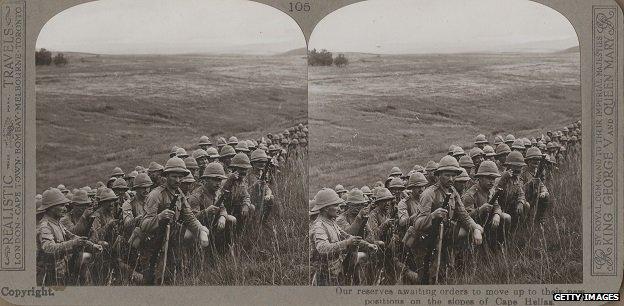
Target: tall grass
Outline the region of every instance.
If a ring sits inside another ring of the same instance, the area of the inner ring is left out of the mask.
[[[551,196],[551,208],[548,212],[546,220],[541,225],[520,227],[511,240],[506,243],[499,252],[494,253],[485,251],[481,249],[472,250],[465,266],[461,271],[451,271],[447,280],[447,284],[523,284],[536,283],[541,284],[564,283],[582,283],[582,249],[581,172],[580,154],[570,156],[569,160],[553,171],[551,179],[545,182]]]

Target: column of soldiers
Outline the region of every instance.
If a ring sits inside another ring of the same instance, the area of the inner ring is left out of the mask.
[[[202,262],[216,256],[227,256],[229,247],[243,235],[250,235],[255,232],[247,229],[253,226],[265,226],[275,216],[271,213],[276,204],[273,192],[280,171],[289,171],[285,166],[289,159],[294,159],[307,152],[308,129],[302,123],[275,135],[269,134],[257,140],[239,140],[234,135],[228,139],[219,136],[213,144],[208,136],[199,138],[198,148],[189,155],[184,148],[174,146],[164,166],[152,161],[147,168],[140,166],[127,173],[116,166],[106,183],[97,182],[94,187],[88,186],[71,191],[63,185],[48,189],[36,196],[37,216],[37,282],[41,285],[76,285],[177,284],[187,270],[195,268],[192,258],[200,255]]]
[[[476,136],[473,148],[467,151],[453,144],[439,162],[429,161],[425,166],[417,165],[405,175],[398,167],[393,167],[385,182],[376,181],[372,188],[365,186],[348,190],[342,185],[321,189],[309,203],[310,228],[309,233],[311,276],[312,285],[438,284],[446,281],[450,269],[461,269],[466,265],[467,257],[476,250],[493,254],[500,252],[503,245],[512,242],[519,228],[538,226],[546,219],[552,200],[545,183],[557,170],[558,166],[577,159],[580,154],[581,122],[577,121],[559,131],[551,131],[533,138],[516,138],[512,135],[496,136],[492,145],[483,134]]]

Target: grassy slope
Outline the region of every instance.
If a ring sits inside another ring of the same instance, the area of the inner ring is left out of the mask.
[[[62,183],[70,187],[80,187],[106,178],[116,165],[130,171],[137,165],[147,166],[151,160],[164,164],[173,145],[183,146],[187,151],[196,149],[195,144],[201,135],[235,135],[243,139],[281,130],[307,118],[306,61],[298,56],[178,55],[168,56],[100,56],[81,54],[70,55],[70,65],[63,67],[37,67],[37,191],[41,192],[48,187]]]
[[[579,54],[469,54],[447,55],[373,55],[349,54],[350,65],[346,68],[326,67],[309,67],[309,111],[311,130],[310,165],[310,196],[322,187],[340,184],[358,187],[385,178],[391,167],[397,165],[406,172],[416,164],[424,165],[430,159],[439,160],[452,143],[471,149],[476,134],[484,133],[493,141],[493,134],[513,131],[516,135],[534,134],[536,128],[556,128],[579,118],[581,110],[580,97],[580,73]]]

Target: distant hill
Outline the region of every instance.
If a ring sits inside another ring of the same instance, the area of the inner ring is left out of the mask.
[[[299,48],[290,50],[279,54],[280,55],[284,56],[299,55],[307,55],[307,50],[304,46],[303,48]]]
[[[580,47],[578,46],[575,46],[562,50],[555,52],[558,53],[564,54],[571,53],[576,53],[580,52]]]

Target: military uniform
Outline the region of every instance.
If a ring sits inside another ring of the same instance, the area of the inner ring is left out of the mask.
[[[258,209],[261,209],[260,213],[263,218],[266,218],[270,213],[273,207],[273,196],[272,191],[269,186],[269,172],[267,175],[265,182],[260,181],[261,176],[262,172],[261,169],[252,168],[250,172],[246,177],[247,179],[248,192],[250,195],[250,202],[254,204],[254,206],[258,206],[259,204],[263,204],[263,207],[258,207]],[[260,186],[263,182],[263,192],[261,193],[259,191]],[[264,195],[264,199],[260,199],[262,193]]]
[[[523,213],[527,213],[529,206],[525,199],[523,183],[520,177],[515,177],[509,172],[505,171],[497,181],[496,186],[503,189],[503,194],[499,197],[498,202],[503,212],[504,212],[510,215],[512,219],[511,227],[512,231],[517,226],[520,217],[517,213],[517,209],[521,207],[523,208]]]
[[[91,225],[92,219],[88,219],[83,217],[82,215],[76,218],[72,213],[68,213],[68,214],[62,217],[59,222],[68,230],[72,233],[78,236],[87,236]]]
[[[351,235],[341,229],[335,221],[319,215],[312,225],[310,232],[314,240],[314,248],[312,254],[310,264],[316,269],[315,281],[314,285],[318,285],[322,286],[327,285],[334,286],[342,283],[343,273],[342,269],[343,267],[344,253],[347,249],[347,240]]]
[[[550,196],[547,188],[541,179],[537,182],[535,174],[532,169],[525,167],[521,173],[520,178],[524,185],[523,192],[524,190],[525,197],[528,201],[531,209],[535,214],[535,222],[543,222],[548,209],[550,206]]]
[[[485,212],[478,210],[482,205],[488,203],[492,195],[490,190],[484,190],[480,188],[479,184],[473,184],[462,196],[462,201],[466,210],[474,221],[483,226],[485,225],[489,212]],[[493,206],[493,214],[497,214],[502,218],[502,210],[497,201]]]
[[[69,268],[70,266],[69,261],[75,247],[75,242],[70,240],[78,237],[68,230],[58,221],[44,214],[37,227],[37,285],[60,286],[72,284]]]

